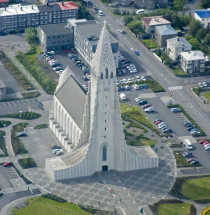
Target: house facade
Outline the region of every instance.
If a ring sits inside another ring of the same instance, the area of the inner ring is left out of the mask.
[[[173,37],[175,38],[169,39],[167,41],[167,53],[170,58],[174,61],[179,61],[181,56],[181,52],[186,52],[191,51],[192,47],[192,46],[185,38],[179,37]]]
[[[162,17],[164,16],[154,16],[152,17],[144,17],[140,20],[142,20],[142,23],[146,32],[149,34],[154,34],[155,32],[155,27],[165,25],[169,25],[172,23],[170,22],[164,18]]]
[[[20,32],[25,30],[26,28],[31,27],[36,27],[40,25],[53,24],[60,23],[64,23],[69,19],[73,18],[77,18],[78,14],[78,10],[79,8],[76,4],[75,2],[59,2],[59,3],[43,5],[35,6],[37,5],[28,5],[22,6],[21,4],[11,5],[5,8],[0,8],[0,33],[3,32],[8,32],[6,33],[15,32]]]
[[[0,0],[0,8],[3,7],[8,7],[9,3],[10,0]]]
[[[156,26],[155,31],[155,39],[157,43],[160,47],[165,48],[167,46],[167,42],[165,42],[169,39],[173,38],[177,36],[177,32],[173,29],[174,28],[170,26],[172,25],[164,25],[160,26]]]
[[[205,66],[205,58],[204,54],[200,51],[191,51],[187,52],[182,52],[181,54],[181,58],[180,62],[181,64],[181,68],[182,68],[184,72],[189,73],[197,73],[204,72]]]
[[[204,28],[210,29],[210,9],[205,9],[207,10],[201,10],[195,11],[194,18],[195,16],[195,19],[199,21]]]

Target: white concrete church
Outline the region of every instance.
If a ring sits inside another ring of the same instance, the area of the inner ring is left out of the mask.
[[[46,163],[45,168],[53,180],[58,180],[89,176],[97,172],[111,170],[122,171],[126,171],[158,167],[159,159],[153,150],[149,147],[133,147],[126,145],[125,137],[123,130],[118,93],[116,85],[116,69],[110,43],[109,34],[104,23],[104,25],[99,40],[91,71],[91,80],[89,83],[88,92],[80,85],[69,68],[66,68],[60,77],[54,96],[53,112],[50,116],[50,128],[67,151],[65,155],[58,157],[46,159]]]

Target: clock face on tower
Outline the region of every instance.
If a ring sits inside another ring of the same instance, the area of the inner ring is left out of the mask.
[[[109,87],[105,86],[104,90],[107,91],[109,90]]]

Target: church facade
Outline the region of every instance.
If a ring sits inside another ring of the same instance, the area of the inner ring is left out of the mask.
[[[86,176],[90,176],[96,172],[111,170],[122,171],[126,171],[158,167],[159,159],[153,150],[149,147],[133,147],[126,145],[125,137],[123,130],[118,93],[116,85],[116,70],[108,33],[105,24],[100,36],[91,71],[91,80],[88,87],[88,92],[86,92],[76,79],[69,68],[67,67],[60,77],[59,82],[54,95],[53,111],[50,116],[50,128],[67,151],[65,155],[58,157],[46,159],[46,163],[45,168],[53,180],[59,180]]]

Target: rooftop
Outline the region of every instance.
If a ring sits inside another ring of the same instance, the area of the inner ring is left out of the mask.
[[[162,25],[160,26],[156,26],[156,31],[161,35],[167,35],[176,34],[177,36],[177,33],[171,25]]]
[[[41,28],[42,30],[47,36],[52,35],[54,35],[67,34],[72,32],[70,30],[65,28],[66,24],[64,23],[60,23],[58,24],[53,24],[43,25],[39,26],[40,30]]]
[[[50,4],[48,5],[39,5],[37,6],[40,12],[45,12],[56,11],[60,11],[61,10],[59,6],[60,5],[54,4]]]
[[[170,24],[172,23],[164,18],[162,17],[164,16],[154,16],[152,17],[143,17],[142,20],[145,24],[151,26],[162,25],[166,24]]]
[[[4,8],[0,8],[0,16],[8,16],[15,15],[28,14],[39,13],[39,10],[37,6],[35,5],[26,5],[22,6],[21,4],[16,4],[12,5],[7,6],[9,7]]]
[[[183,52],[182,51],[181,56],[187,60],[205,60],[205,56],[204,56],[203,52],[199,51],[191,51],[187,52]]]
[[[71,1],[67,2],[59,2],[55,4],[59,5],[61,10],[69,10],[72,9],[70,10],[78,9],[79,9],[79,8],[75,2]]]
[[[91,45],[97,45],[98,43],[98,39],[102,30],[103,25],[102,24],[97,22],[98,21],[88,21],[86,22],[82,22],[76,23],[76,25],[79,30],[88,40]],[[117,43],[117,42],[109,33],[110,38],[110,42],[113,43]],[[91,28],[91,32],[90,30]]]
[[[0,0],[0,3],[6,3],[10,1],[11,0]]]
[[[210,18],[210,9],[205,9],[207,10],[203,10],[195,11],[195,13],[201,18]]]
[[[188,46],[192,47],[192,46],[185,38],[181,37],[175,37],[170,39],[169,40],[168,38],[167,43],[169,43],[175,48],[176,47],[180,47],[186,46],[190,47]]]

